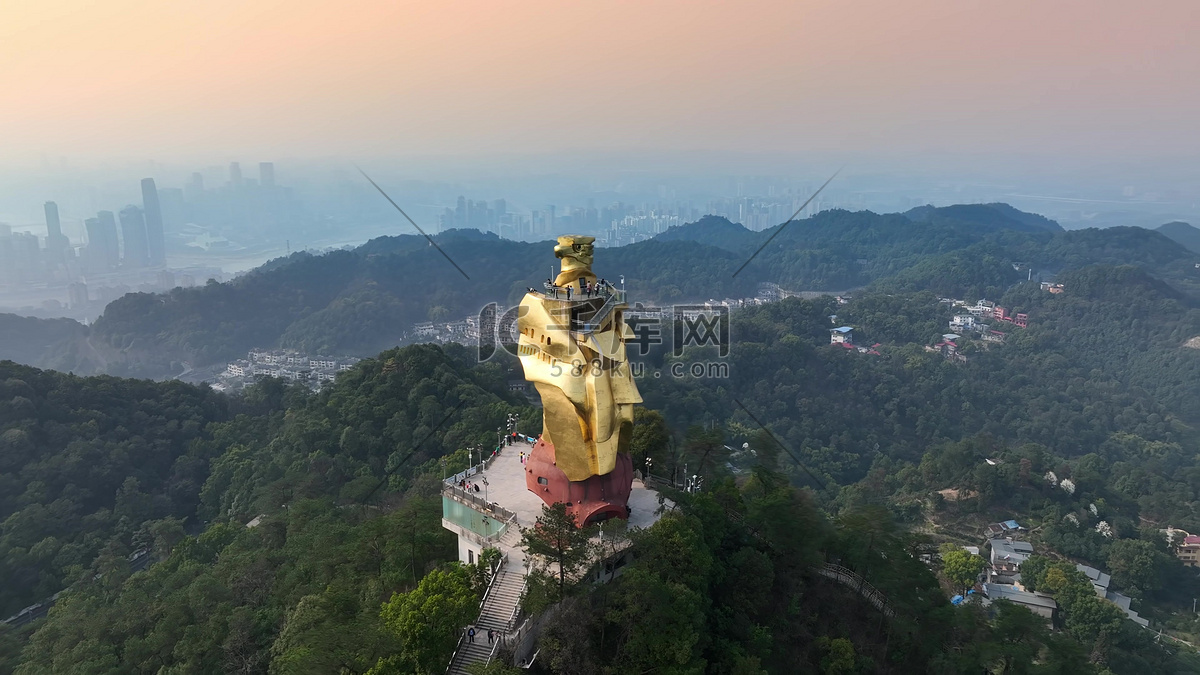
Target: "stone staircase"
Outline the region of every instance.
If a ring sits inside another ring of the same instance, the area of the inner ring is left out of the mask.
[[[481,606],[480,613],[474,624],[476,632],[474,644],[463,637],[446,671],[447,675],[466,675],[468,666],[475,663],[486,663],[490,658],[494,645],[489,644],[487,638],[487,630],[497,630],[497,644],[509,627],[509,621],[518,606],[524,583],[523,561],[516,561],[509,559],[493,581]],[[511,535],[511,530],[501,540]],[[516,534],[516,542],[521,535]]]

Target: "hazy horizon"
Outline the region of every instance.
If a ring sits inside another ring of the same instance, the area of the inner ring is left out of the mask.
[[[0,108],[0,127],[21,132],[5,135],[4,164],[33,166],[43,154],[92,161],[123,157],[172,161],[228,161],[229,156],[352,157],[683,151],[758,153],[815,152],[893,160],[912,153],[960,156],[1067,155],[1107,160],[1178,159],[1196,155],[1200,138],[1190,132],[1200,112],[1200,58],[1192,40],[1200,25],[1191,3],[973,2],[921,0],[905,3],[765,2],[695,5],[688,3],[329,3],[310,0],[206,3],[64,0],[0,8],[0,91],[21,104]]]
[[[293,186],[306,204],[340,204],[363,196],[358,164],[402,194],[424,225],[456,193],[479,199],[508,199],[516,209],[582,200],[584,195],[689,193],[694,200],[739,194],[744,177],[810,189],[842,165],[847,168],[826,194],[831,202],[879,210],[899,209],[915,202],[1003,201],[1053,217],[1086,223],[1098,213],[1117,211],[1108,222],[1149,224],[1177,217],[1196,221],[1200,187],[1195,177],[1200,111],[1200,52],[1192,43],[1200,18],[1187,3],[995,3],[922,0],[907,3],[767,2],[697,5],[678,2],[612,3],[329,3],[316,0],[206,3],[64,0],[0,8],[0,91],[19,104],[0,107],[0,126],[13,131],[0,140],[0,220],[18,228],[38,228],[42,201],[58,200],[67,232],[79,231],[83,217],[139,200],[137,178],[153,176],[161,187],[179,187],[195,171],[216,182],[231,162],[275,162],[281,183]]]

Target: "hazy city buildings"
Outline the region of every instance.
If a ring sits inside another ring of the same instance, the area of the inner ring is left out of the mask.
[[[147,266],[149,259],[149,252],[145,222],[141,208],[131,205],[122,209],[119,214],[123,244],[122,266],[128,269],[137,269]]]
[[[111,211],[100,211],[95,218],[85,219],[85,226],[88,242],[85,252],[85,262],[90,273],[99,273],[110,272],[118,268],[120,261],[120,252],[118,235],[114,215]]]
[[[164,228],[158,192],[153,178],[146,178],[141,180],[141,188],[143,200],[143,216],[146,234],[148,263],[153,266],[164,265],[166,260]]]
[[[59,213],[57,204],[52,201],[46,201],[44,207],[47,231],[46,248],[48,258],[51,264],[55,265],[64,261],[70,249],[69,240],[62,234]]]

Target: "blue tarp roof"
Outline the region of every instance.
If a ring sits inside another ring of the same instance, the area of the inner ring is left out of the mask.
[[[1019,524],[1014,520],[1003,521],[1004,526],[1009,529],[1019,529]]]
[[[950,600],[953,605],[957,605],[961,604],[964,600],[964,596],[960,595],[956,595]]]
[[[853,331],[852,327],[846,326],[837,328],[831,330],[835,331],[833,332],[845,333]]]

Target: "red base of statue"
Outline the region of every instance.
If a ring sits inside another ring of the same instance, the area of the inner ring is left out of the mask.
[[[583,481],[571,482],[556,465],[555,450],[553,445],[539,439],[531,451],[524,467],[527,488],[549,505],[560,502],[567,504],[567,512],[573,514],[577,523],[582,526],[613,518],[629,518],[628,500],[632,489],[633,470],[631,458],[625,453],[618,453],[614,470],[602,476],[593,476]]]

